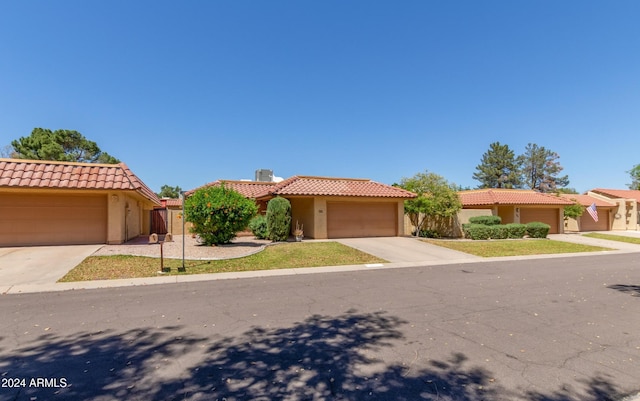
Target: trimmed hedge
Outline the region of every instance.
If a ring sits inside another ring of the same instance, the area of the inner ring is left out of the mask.
[[[518,239],[523,238],[526,234],[526,224],[511,223],[504,226],[507,227],[508,234],[507,238],[512,239]]]
[[[268,230],[266,216],[259,214],[252,219],[249,223],[249,227],[252,232],[257,239],[268,239]]]
[[[526,230],[528,234],[531,238],[546,238],[549,232],[550,226],[544,223],[538,222],[531,222],[526,225]]]
[[[496,225],[500,225],[501,223],[501,217],[499,216],[487,215],[489,216],[476,216],[469,218],[469,222],[472,224],[479,224],[491,226]]]
[[[290,201],[282,197],[276,197],[268,201],[266,215],[268,238],[275,242],[287,240],[290,234],[291,220],[291,206]]]
[[[501,225],[469,224],[464,224],[463,227],[464,237],[476,240],[499,239],[516,239],[523,238],[526,233],[526,225],[511,223],[513,224]]]

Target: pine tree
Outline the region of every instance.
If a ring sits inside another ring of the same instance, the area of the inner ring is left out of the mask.
[[[498,141],[490,144],[489,150],[483,154],[480,164],[476,168],[477,171],[473,174],[473,178],[481,183],[478,188],[521,188],[521,182],[519,165],[514,153],[507,145],[501,145]]]
[[[524,180],[525,185],[532,189],[542,192],[555,192],[558,188],[565,187],[570,183],[567,175],[559,176],[563,168],[558,161],[560,156],[555,152],[549,150],[544,147],[529,143],[525,149],[525,153],[518,158],[521,163]]]

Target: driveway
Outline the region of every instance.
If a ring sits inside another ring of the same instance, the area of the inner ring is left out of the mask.
[[[415,238],[405,237],[375,237],[373,238],[355,238],[337,239],[338,242],[386,260],[393,263],[406,262],[444,262],[478,260],[483,258],[476,256],[425,243]]]
[[[83,260],[99,249],[103,245],[71,245],[69,246],[10,247],[6,248],[0,248],[0,293],[4,293],[12,287],[17,285],[48,284],[55,282]]]

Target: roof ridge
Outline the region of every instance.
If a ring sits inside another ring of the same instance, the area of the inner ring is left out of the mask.
[[[41,164],[69,165],[74,166],[78,166],[89,167],[93,166],[108,167],[113,167],[118,166],[119,163],[115,164],[103,163],[79,162],[66,161],[48,160],[25,159],[15,158],[0,158],[0,162],[24,163]]]

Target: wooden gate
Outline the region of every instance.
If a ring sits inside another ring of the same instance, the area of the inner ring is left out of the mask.
[[[162,235],[167,233],[167,211],[166,207],[161,209],[155,209],[151,211],[151,228],[150,232],[155,234]]]

